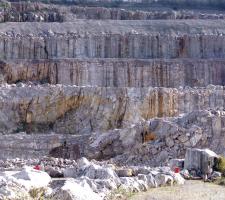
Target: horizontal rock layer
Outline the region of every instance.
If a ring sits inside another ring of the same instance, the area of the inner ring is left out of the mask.
[[[51,153],[55,156],[73,159],[76,159],[84,155],[85,144],[86,146],[87,144],[89,136],[81,135],[83,136],[75,136],[69,135],[71,136],[60,134],[50,134],[52,133],[44,134],[33,134],[17,133],[19,134],[4,135],[0,135],[1,142],[0,145],[1,152],[0,159],[19,158],[23,158],[27,159],[32,158],[32,159],[37,158],[48,155]],[[66,142],[66,147],[65,145]]]
[[[212,86],[205,88],[187,88],[183,89],[163,88],[111,88],[89,87],[62,86],[58,85],[54,86],[25,86],[21,85],[20,87],[6,85],[1,87],[0,94],[0,122],[1,132],[6,133],[10,133],[24,131],[30,132],[37,131],[46,131],[53,130],[58,133],[81,134],[90,134],[91,132],[99,130],[104,131],[116,128],[127,127],[125,126],[155,117],[163,117],[176,116],[180,114],[190,112],[194,110],[215,109],[223,109],[224,105],[224,87],[220,86]]]
[[[225,85],[225,60],[215,60],[217,59],[205,60],[188,59],[170,60],[162,59],[155,60],[113,59],[52,59],[50,60],[25,60],[3,61],[0,64],[0,71],[1,81],[11,84],[13,83],[31,81],[41,84],[46,83],[85,86],[116,87],[150,87],[148,86],[158,87],[201,86],[206,86],[210,84],[217,85]]]
[[[205,8],[209,8],[224,9],[224,2],[220,0],[213,0],[215,1],[207,0],[49,0],[48,2],[52,3],[67,4],[89,5],[94,5],[94,6],[98,5],[110,7],[121,7],[125,6],[126,8],[129,7],[139,6],[148,8],[153,6],[164,7],[180,7],[184,7]],[[46,0],[40,0],[38,1],[45,2],[46,2]],[[17,0],[9,0],[12,1],[19,1]]]
[[[216,22],[212,21],[202,20],[196,21],[197,20],[183,21],[177,20],[166,22],[168,21],[118,21],[115,25],[115,21],[89,21],[78,20],[77,22],[69,23],[20,23],[20,25],[13,23],[0,24],[0,43],[1,59],[23,59],[56,58],[85,58],[83,57],[98,58],[223,58],[225,55],[225,28],[225,21],[219,21]]]
[[[36,3],[18,2],[20,3],[12,3],[10,8],[4,9],[0,13],[0,21],[4,22],[55,22],[76,21],[78,19],[91,19],[104,20],[108,19],[115,20],[143,20],[166,19],[224,19],[225,17],[224,13],[217,11],[212,11],[208,13],[203,10],[175,10],[151,8],[147,11],[137,10],[128,10],[117,8],[91,7],[68,6],[56,5],[50,5],[46,4]]]

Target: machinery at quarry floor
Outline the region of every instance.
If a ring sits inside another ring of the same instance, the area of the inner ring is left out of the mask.
[[[205,181],[221,179],[225,172],[225,13],[225,0],[219,0],[57,0],[34,0],[28,1],[0,0],[0,172],[0,199],[53,199],[66,200],[125,199],[135,192],[145,191],[151,188],[168,185],[185,183],[184,179],[200,179],[204,177]]]

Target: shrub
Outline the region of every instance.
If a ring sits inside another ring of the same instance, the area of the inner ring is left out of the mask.
[[[11,7],[11,6],[10,2],[8,2],[4,0],[0,0],[0,8],[6,9]]]
[[[40,200],[44,199],[44,195],[46,191],[46,189],[44,188],[32,188],[29,192],[30,196],[34,199],[36,199]]]
[[[225,157],[221,156],[218,160],[217,163],[217,167],[216,167],[218,171],[222,173],[224,177],[225,175]]]

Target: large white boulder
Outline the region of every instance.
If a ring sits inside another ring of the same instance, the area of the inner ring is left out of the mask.
[[[105,179],[110,180],[117,184],[118,185],[120,184],[120,180],[118,176],[112,168],[107,167],[103,167],[92,163],[92,164],[89,165],[84,171],[83,176],[86,176],[90,178],[91,179]]]
[[[91,164],[85,157],[80,158],[77,162],[77,165],[79,169],[83,169],[87,167]]]
[[[159,173],[159,174],[156,175],[155,178],[156,181],[158,186],[160,186],[173,185],[174,181],[172,176],[164,174]]]
[[[51,177],[45,172],[33,169],[30,167],[26,167],[21,171],[12,175],[12,177],[16,178],[18,182],[19,183],[26,187],[28,189],[34,188],[47,187],[48,185],[51,181]]]
[[[176,173],[174,175],[174,182],[178,185],[183,185],[185,183],[185,179],[180,175],[182,174]]]
[[[93,192],[93,191],[88,184],[83,184],[82,186],[74,180],[72,179],[68,179],[61,188],[56,191],[53,197],[53,199],[58,200],[101,200],[104,199],[97,194],[98,193]]]
[[[149,188],[154,188],[158,187],[157,181],[155,179],[151,173],[147,174],[149,175],[140,174],[138,175],[138,179],[141,180],[145,181],[144,182],[148,187]]]
[[[1,176],[0,177],[0,199],[28,199],[29,195],[28,191],[24,186],[20,184],[15,181],[13,181],[13,179],[14,178],[10,179],[6,176],[7,177]]]
[[[142,180],[141,180],[137,177],[121,177],[120,179],[122,184],[121,187],[123,189],[127,191],[128,192],[135,192],[146,191],[148,188],[147,184]]]

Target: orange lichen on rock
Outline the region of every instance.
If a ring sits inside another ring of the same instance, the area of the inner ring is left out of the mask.
[[[145,133],[144,136],[144,140],[143,138],[144,143],[150,141],[152,141],[156,139],[156,135],[154,133],[150,132],[151,133]]]

